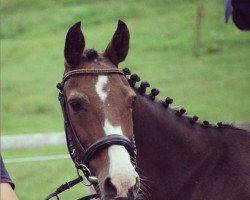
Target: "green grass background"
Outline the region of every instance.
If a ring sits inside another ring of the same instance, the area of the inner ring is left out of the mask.
[[[152,86],[161,90],[160,99],[169,96],[174,97],[174,106],[184,106],[190,114],[196,114],[202,119],[206,119],[213,122],[220,121],[230,122],[235,121],[246,121],[250,119],[250,32],[243,32],[238,30],[230,20],[229,24],[224,24],[224,0],[150,0],[146,1],[138,0],[94,0],[90,1],[82,0],[45,0],[41,1],[25,0],[1,0],[1,131],[2,135],[10,134],[59,131],[63,130],[62,116],[57,97],[58,92],[55,86],[62,78],[64,60],[63,55],[64,41],[67,30],[74,23],[81,20],[84,33],[88,47],[104,50],[116,28],[118,18],[125,21],[129,27],[131,36],[129,54],[125,62],[119,66],[123,67],[128,66],[134,73],[138,73],[142,79],[150,82]],[[70,160],[13,164],[8,164],[7,166],[17,186],[16,191],[22,200],[41,199],[58,185],[74,176],[73,166]],[[2,151],[5,158],[40,155],[49,155],[57,153],[66,153],[65,147],[27,149]],[[198,5],[203,5],[205,10],[202,25],[202,47],[198,50],[199,56],[194,57],[195,27],[196,9]],[[63,199],[72,199],[72,195],[79,197],[83,189],[78,189],[66,193]]]
[[[1,107],[2,113],[1,128],[2,134],[57,131],[63,129],[61,113],[57,97],[56,83],[61,80],[63,69],[63,52],[65,35],[69,27],[77,21],[81,20],[83,24],[82,28],[86,37],[87,47],[93,47],[103,51],[109,42],[116,27],[117,20],[122,19],[127,23],[131,34],[131,42],[129,56],[121,66],[129,66],[133,72],[138,73],[143,80],[149,81],[151,85],[160,89],[162,97],[170,96],[174,98],[176,106],[181,105],[187,108],[189,113],[198,115],[203,119],[214,121],[220,120],[225,121],[246,120],[250,119],[250,74],[249,70],[250,64],[250,32],[240,32],[231,22],[226,25],[223,20],[224,1],[211,0],[201,1],[189,0],[123,1],[119,0],[93,1],[71,1],[47,0],[35,2],[31,0],[2,0],[1,56]],[[199,58],[193,56],[194,37],[196,10],[197,5],[204,5],[205,11],[202,26],[202,45]]]
[[[60,160],[39,161],[35,162],[11,163],[6,163],[5,165],[12,179],[16,186],[15,191],[20,200],[42,200],[49,194],[62,184],[73,179],[77,177],[77,173],[71,160],[69,159],[64,159]],[[42,156],[60,154],[68,153],[67,152],[66,146],[58,146],[54,147],[43,147],[17,150],[5,150],[3,153],[3,159],[12,158],[20,158],[32,156]],[[81,197],[86,194],[86,188],[82,183],[77,185],[70,190],[68,190],[60,195],[61,199],[70,200],[76,199]],[[57,198],[53,198],[54,200]]]

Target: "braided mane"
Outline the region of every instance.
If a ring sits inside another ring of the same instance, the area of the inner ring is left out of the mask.
[[[234,129],[241,130],[240,128],[236,127],[232,124],[228,124],[221,122],[221,121],[216,124],[213,124],[206,120],[203,121],[199,120],[199,117],[195,115],[193,116],[187,115],[187,112],[185,108],[176,109],[174,108],[170,108],[170,104],[172,104],[174,100],[170,97],[166,97],[165,100],[158,100],[157,104],[158,103],[162,104],[162,108],[171,110],[179,117],[187,118],[191,124],[195,124],[196,123],[200,124],[203,128],[211,128],[222,129],[229,128]],[[140,95],[150,99],[155,102],[157,96],[160,92],[159,90],[155,88],[151,89],[151,93],[147,94],[147,88],[151,87],[150,86],[150,83],[143,81],[142,82],[141,81],[140,77],[136,74],[132,74],[131,76],[131,71],[127,68],[123,68],[123,72],[127,79],[131,87],[139,93]],[[140,82],[140,86],[139,87],[135,87],[135,86],[137,82]]]

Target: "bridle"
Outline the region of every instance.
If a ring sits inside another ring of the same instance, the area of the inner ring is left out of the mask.
[[[83,181],[84,178],[80,175],[80,170],[82,172],[90,184],[85,186],[93,186],[97,192],[97,194],[88,195],[77,200],[83,200],[96,199],[100,197],[98,186],[98,180],[96,176],[92,176],[91,172],[89,168],[89,161],[97,154],[102,150],[112,145],[120,145],[126,148],[130,155],[132,164],[136,167],[136,147],[135,143],[134,138],[130,139],[122,135],[114,134],[108,135],[101,138],[96,141],[87,148],[88,149],[84,148],[79,139],[71,121],[69,117],[68,111],[67,98],[64,92],[64,85],[67,80],[72,76],[89,75],[109,75],[111,74],[124,75],[123,71],[118,69],[77,69],[65,73],[61,82],[56,85],[59,90],[58,98],[60,102],[64,119],[64,127],[65,131],[68,150],[72,160],[74,163],[77,170],[78,177],[71,181],[67,182],[59,187],[52,193],[45,198],[45,200],[49,200],[53,197],[57,197],[59,200],[59,194],[79,183]]]

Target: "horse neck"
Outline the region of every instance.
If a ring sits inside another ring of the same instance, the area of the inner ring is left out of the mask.
[[[179,149],[181,148],[183,152],[191,154],[195,154],[203,152],[206,148],[206,141],[204,140],[206,129],[199,124],[190,124],[188,117],[179,116],[176,114],[176,110],[169,108],[164,108],[160,101],[153,101],[147,96],[143,96],[139,95],[133,112],[134,134],[138,138],[138,142],[146,142],[149,146],[149,144],[160,150],[161,148],[168,149]]]
[[[211,182],[211,175],[217,177],[219,172],[220,177],[228,176],[228,173],[239,174],[244,178],[244,170],[249,170],[248,166],[244,164],[249,153],[249,132],[229,126],[219,128],[213,127],[205,127],[199,123],[191,124],[186,116],[180,117],[176,115],[176,111],[169,108],[165,109],[159,101],[152,101],[149,97],[138,95],[138,97],[133,112],[134,134],[138,152],[137,157],[138,171],[143,181],[144,178],[144,184],[150,188],[148,193],[152,196],[146,194],[148,199],[154,200],[163,199],[190,199],[190,195],[192,195],[192,191],[196,186],[200,189],[207,183]],[[229,163],[238,163],[232,165]],[[237,168],[233,167],[237,165]],[[235,157],[232,156],[234,153]]]
[[[207,130],[199,124],[191,124],[187,117],[181,117],[177,116],[175,110],[168,108],[164,108],[160,102],[150,100],[148,97],[138,95],[135,107],[133,111],[133,115],[134,133],[136,141],[136,145],[138,150],[138,163],[139,173],[151,179],[152,182],[156,183],[160,180],[158,184],[162,184],[163,180],[158,177],[169,177],[165,184],[169,184],[173,187],[181,187],[175,179],[185,180],[191,177],[183,177],[183,175],[187,175],[192,169],[200,167],[204,163],[203,161],[212,154],[210,150],[209,143],[211,144],[209,138],[205,136]]]

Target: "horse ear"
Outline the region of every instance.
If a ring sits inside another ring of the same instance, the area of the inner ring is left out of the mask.
[[[81,22],[78,22],[72,26],[68,31],[66,38],[64,52],[64,56],[66,60],[67,63],[72,67],[74,67],[80,64],[81,60],[85,45],[85,40],[83,34],[81,30]]]
[[[123,22],[119,20],[118,23],[117,29],[116,30],[111,41],[107,47],[104,53],[104,56],[108,57],[116,66],[125,59],[128,53],[129,47],[129,37],[130,39],[129,31],[127,25]]]

